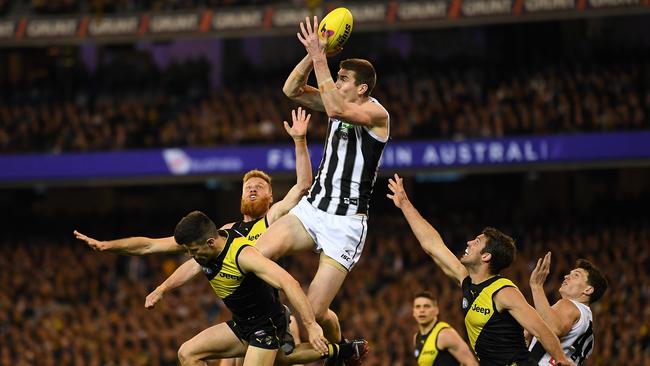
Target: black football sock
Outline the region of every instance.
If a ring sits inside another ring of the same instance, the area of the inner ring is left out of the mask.
[[[338,352],[341,358],[346,359],[350,357],[354,354],[353,343],[344,341],[339,344],[336,344],[340,347],[339,348]]]

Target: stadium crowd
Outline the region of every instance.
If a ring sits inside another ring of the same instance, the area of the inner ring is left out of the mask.
[[[80,65],[68,74],[48,73],[29,73],[6,82],[0,107],[0,153],[89,151],[178,146],[206,146],[284,141],[283,120],[288,118],[292,104],[281,92],[283,78],[239,80],[217,90],[209,85],[210,65],[204,60],[192,60],[173,64],[161,71],[143,53],[131,61],[118,58],[90,73]],[[650,65],[640,62],[602,65],[572,64],[496,72],[478,69],[436,71],[415,67],[408,71],[381,70],[379,82],[374,94],[392,114],[391,137],[400,139],[417,138],[459,139],[477,137],[648,129],[650,125]],[[326,132],[325,114],[315,113],[310,131],[311,137],[320,142]]]
[[[170,256],[126,257],[94,252],[81,243],[65,239],[24,236],[13,240],[3,239],[0,249],[0,327],[0,365],[176,365],[176,351],[181,343],[199,331],[228,317],[227,311],[215,297],[205,279],[200,278],[166,296],[155,310],[144,310],[144,297],[186,258]],[[548,250],[554,252],[551,272],[546,288],[551,300],[558,297],[557,288],[578,257],[584,257],[601,266],[609,278],[610,287],[604,298],[593,306],[595,325],[595,351],[588,365],[650,364],[650,224],[640,219],[623,224],[611,223],[596,230],[591,226],[541,226],[512,229],[518,241],[519,255],[512,268],[506,272],[531,301],[528,278],[536,260]],[[412,335],[417,329],[411,315],[411,295],[422,289],[431,290],[438,298],[442,320],[449,322],[465,337],[460,302],[461,292],[422,251],[402,218],[393,212],[377,218],[371,227],[364,255],[345,283],[334,304],[341,320],[345,337],[365,336],[370,340],[371,350],[364,364],[370,366],[412,365]],[[464,241],[473,237],[477,222],[472,213],[454,213],[433,219],[456,254],[464,250]],[[285,258],[282,263],[304,286],[316,267],[316,256]]]
[[[75,14],[79,13],[86,14],[90,13],[101,14],[144,12],[163,12],[181,10],[196,10],[205,8],[260,5],[266,5],[270,3],[283,4],[302,4],[319,3],[323,1],[283,0],[160,0],[148,0],[144,1],[124,0],[113,1],[101,0],[21,0],[14,3],[0,1],[0,14],[15,13],[22,14],[26,13],[43,15],[44,14]]]

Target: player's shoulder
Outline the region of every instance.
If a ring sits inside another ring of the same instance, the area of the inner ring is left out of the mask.
[[[528,305],[520,290],[516,286],[508,285],[504,285],[504,286],[496,288],[493,294],[493,300],[497,306],[498,311],[502,311],[503,309],[507,309],[520,308],[525,305]]]
[[[436,343],[437,347],[442,350],[447,349],[454,345],[460,340],[462,340],[456,330],[448,324],[445,323],[440,326],[437,336]]]
[[[388,119],[389,115],[388,111],[387,110],[376,98],[372,97],[368,97],[367,101],[363,104],[364,108],[365,108],[372,113],[374,117],[379,118],[384,118]]]
[[[576,302],[564,298],[560,298],[553,307],[558,311],[562,312],[569,316],[574,320],[580,317],[580,309]]]

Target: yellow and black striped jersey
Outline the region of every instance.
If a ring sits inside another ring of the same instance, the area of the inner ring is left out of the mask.
[[[253,230],[238,230],[231,228],[218,232],[227,239],[223,250],[216,259],[205,263],[201,263],[203,271],[216,295],[221,298],[232,313],[235,320],[250,319],[269,316],[282,310],[277,291],[252,273],[244,273],[239,266],[238,257],[243,249],[255,243],[248,240],[249,234]],[[251,229],[255,228],[255,223],[252,223]]]
[[[423,335],[418,332],[416,336],[415,350],[414,354],[417,360],[418,366],[458,366],[459,362],[446,350],[439,350],[437,346],[437,339],[440,331],[451,326],[444,322],[437,322],[433,328],[428,333]]]
[[[510,365],[525,361],[529,355],[526,345],[521,325],[506,311],[499,313],[493,300],[495,294],[500,290],[506,287],[516,287],[512,281],[497,275],[479,284],[472,284],[469,276],[464,279],[462,283],[463,298],[462,303],[462,308],[465,315],[465,323],[471,347],[478,357],[481,365],[498,366]]]

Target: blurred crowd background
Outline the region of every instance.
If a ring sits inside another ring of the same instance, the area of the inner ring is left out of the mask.
[[[89,185],[84,182],[0,186],[0,206],[0,365],[177,365],[177,347],[201,330],[230,317],[203,277],[167,295],[155,310],[144,310],[144,298],[187,257],[183,256],[126,257],[94,252],[72,238],[73,229],[103,239],[140,235],[170,236],[178,219],[193,209],[205,210],[218,224],[238,220],[240,181],[212,176],[203,183],[136,185]],[[57,154],[134,149],[287,143],[282,123],[295,106],[282,93],[283,81],[305,52],[294,36],[190,39],[0,48],[0,157],[34,153]],[[361,57],[372,60],[379,76],[374,94],[391,113],[392,140],[459,140],[470,138],[650,130],[650,17],[633,16],[434,29],[362,32],[354,33],[342,54],[330,60],[333,71],[342,58]],[[554,256],[546,291],[553,302],[562,278],[578,258],[587,258],[602,268],[611,283],[608,292],[594,307],[596,349],[586,365],[650,365],[650,170],[642,163],[602,167],[592,165],[554,166],[552,171],[524,167],[514,171],[449,172],[405,171],[408,194],[426,218],[438,228],[452,251],[459,254],[484,226],[494,226],[516,237],[519,257],[506,273],[531,301],[527,280],[536,260],[550,250]],[[411,295],[429,289],[439,298],[441,320],[449,322],[465,337],[459,290],[423,252],[397,209],[385,198],[387,172],[382,171],[372,199],[368,237],[364,253],[334,302],[346,338],[365,337],[371,342],[368,366],[415,365],[411,342],[416,326],[411,316]],[[190,10],[212,7],[270,4],[257,0],[101,1],[0,0],[0,16]],[[308,254],[280,261],[306,288],[317,266],[316,255]],[[327,128],[324,114],[314,113],[309,132],[309,144],[321,145]],[[291,185],[291,179],[281,175],[275,182],[276,199]],[[317,6],[321,1],[293,1],[293,5]]]
[[[287,141],[282,124],[294,106],[281,92],[285,78],[306,52],[293,35],[267,38],[185,40],[111,45],[97,44],[8,49],[0,55],[0,153],[98,151],[177,146],[216,146]],[[379,79],[373,95],[392,113],[392,139],[452,139],[650,129],[650,34],[647,30],[647,17],[618,19],[502,25],[493,27],[463,28],[428,31],[360,33],[351,38],[343,53],[329,63],[334,71],[342,58],[363,57],[373,60]],[[310,136],[320,143],[327,129],[324,114],[314,114]],[[527,34],[524,40],[516,34]]]
[[[127,0],[110,1],[106,0],[24,0],[14,1],[0,0],[0,14],[6,15],[27,14],[47,15],[83,13],[102,14],[129,13],[150,11],[165,12],[181,10],[185,11],[217,7],[233,7],[257,5],[280,4],[307,5],[315,6],[329,1],[317,0],[230,0],[145,0],[141,1]]]
[[[207,146],[283,141],[285,132],[280,122],[289,118],[289,112],[294,105],[282,93],[282,79],[272,80],[254,88],[255,80],[247,80],[250,86],[245,88],[229,87],[211,90],[209,84],[210,65],[203,60],[190,60],[158,71],[151,62],[135,53],[136,62],[123,64],[124,60],[115,60],[90,76],[83,68],[73,71],[76,76],[87,75],[70,100],[60,100],[60,83],[48,75],[39,80],[31,80],[32,86],[18,79],[11,103],[0,103],[2,126],[0,133],[0,152],[28,152],[36,149],[49,152],[113,150],[148,147]],[[391,137],[402,139],[496,137],[500,136],[650,129],[650,63],[623,63],[608,65],[579,64],[567,65],[548,65],[542,68],[519,71],[505,70],[498,82],[488,84],[483,70],[396,70],[380,73],[380,83],[373,95],[389,110],[395,122]],[[310,135],[319,140],[326,134],[325,115],[315,114]],[[409,63],[400,59],[396,64]],[[288,71],[279,76],[287,77]]]

